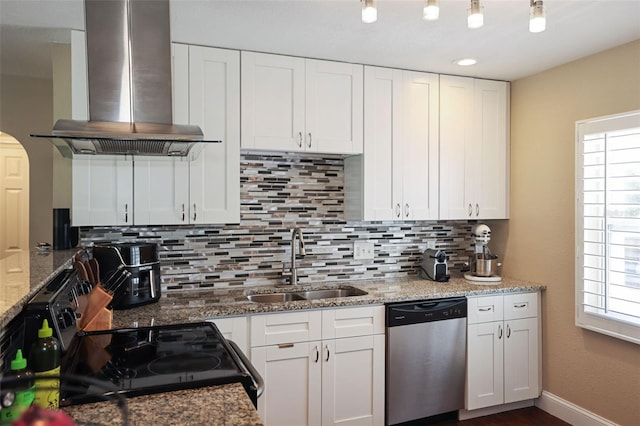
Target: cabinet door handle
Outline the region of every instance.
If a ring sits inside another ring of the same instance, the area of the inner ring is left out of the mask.
[[[516,304],[512,306],[515,308],[524,308],[528,305],[525,303],[521,303],[523,304]]]
[[[319,355],[319,351],[318,346],[316,346],[314,347],[315,355],[315,361],[313,362],[318,363],[320,354]]]
[[[468,216],[471,217],[472,215],[472,205],[473,204],[469,203],[468,208]]]
[[[312,144],[312,135],[310,131],[308,134],[308,148],[311,148]]]
[[[125,203],[125,223],[128,223],[128,205],[129,204]]]
[[[194,211],[193,216],[193,221],[195,222],[197,218],[196,203],[194,203],[193,206]]]
[[[325,345],[326,355],[325,363],[326,362],[328,362],[330,358],[330,351],[327,345]]]
[[[399,218],[400,218],[400,214],[401,214],[400,210],[401,208],[399,202],[396,206],[396,217]]]
[[[292,343],[288,343],[284,344],[279,344],[278,347],[280,349],[290,348],[294,347],[294,344]]]
[[[478,310],[482,312],[492,311],[493,309],[493,307],[487,307],[485,308],[479,308]]]
[[[480,204],[476,203],[476,217],[479,216],[479,205]]]
[[[507,323],[507,338],[510,338],[511,332],[510,326]]]
[[[299,132],[299,138],[298,145],[301,149],[303,141],[303,137],[302,132]]]
[[[499,333],[498,334],[498,338],[501,339],[502,337],[502,328],[499,324],[499,330],[498,328]]]
[[[182,222],[186,221],[185,220],[185,206],[183,202],[182,204]]]
[[[407,202],[405,205],[405,217],[409,218],[409,206]]]

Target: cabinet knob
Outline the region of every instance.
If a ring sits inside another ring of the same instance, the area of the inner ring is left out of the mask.
[[[476,217],[480,216],[479,215],[479,205],[480,204],[476,203]]]
[[[498,329],[499,333],[498,334],[498,338],[501,339],[502,337],[503,331],[502,333],[502,328],[499,324]]]
[[[125,223],[128,223],[128,205],[126,202],[124,207],[125,209]]]
[[[330,358],[330,351],[327,345],[325,345],[326,357],[325,362],[328,362]]]
[[[312,135],[310,131],[308,134],[308,148],[311,148],[312,144]]]
[[[401,213],[400,209],[401,209],[399,202],[396,206],[396,217],[399,218],[400,218]]]
[[[185,206],[183,202],[182,204],[182,220],[184,223],[185,219]]]
[[[471,217],[472,215],[472,205],[473,204],[469,203],[468,208],[468,216]]]
[[[319,360],[319,354],[320,356],[319,351],[317,344],[314,348],[315,354],[315,361],[313,362],[317,363]]]
[[[511,332],[510,326],[507,323],[507,338],[510,338]]]
[[[194,211],[193,216],[193,221],[195,222],[197,218],[196,204],[194,203],[193,207]]]
[[[298,145],[301,149],[303,141],[303,137],[302,132],[299,132],[298,136],[299,136]]]
[[[409,206],[407,202],[405,205],[405,217],[408,218],[409,216]]]

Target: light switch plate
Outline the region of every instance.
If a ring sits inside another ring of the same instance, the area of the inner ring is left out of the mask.
[[[365,241],[354,241],[354,259],[358,260],[369,259],[374,259],[374,243]]]

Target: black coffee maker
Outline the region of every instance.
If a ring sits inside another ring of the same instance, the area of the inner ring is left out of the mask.
[[[126,283],[118,287],[113,297],[111,307],[115,309],[126,309],[159,301],[161,294],[161,286],[160,263],[158,257],[158,244],[146,243],[112,243],[110,244],[98,244],[93,247],[93,256],[98,262],[102,282],[122,265],[131,275]]]

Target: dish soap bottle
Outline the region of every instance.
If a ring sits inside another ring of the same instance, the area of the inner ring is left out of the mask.
[[[49,326],[47,319],[43,319],[42,327],[38,331],[38,340],[32,345],[29,356],[29,364],[35,374],[36,379],[35,390],[35,404],[43,408],[58,409],[59,401],[60,351],[60,345],[57,339],[53,337],[53,331]],[[56,376],[49,379],[45,378],[48,376]]]
[[[22,350],[18,349],[14,359],[10,362],[11,373],[3,378],[8,385],[2,390],[0,402],[1,407],[0,414],[0,425],[8,425],[20,418],[23,412],[29,408],[34,400],[35,394],[33,373],[27,369],[27,360],[23,357]]]

